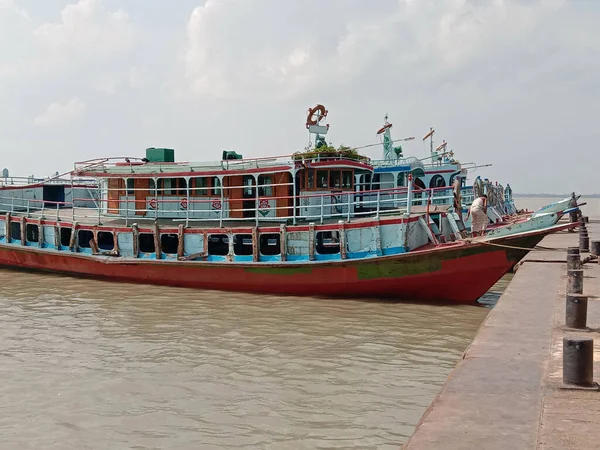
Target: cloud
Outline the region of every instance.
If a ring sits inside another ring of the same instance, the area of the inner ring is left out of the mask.
[[[534,34],[547,26],[549,17],[560,24],[560,10],[566,6],[563,1],[533,0],[526,2],[459,0],[440,0],[435,2],[396,0],[385,0],[371,4],[366,9],[361,1],[328,1],[308,0],[295,6],[279,0],[208,0],[193,11],[187,25],[188,42],[184,55],[185,77],[192,94],[222,98],[254,98],[263,97],[274,99],[299,97],[312,90],[346,87],[367,72],[392,71],[406,78],[429,80],[475,69],[494,69],[497,65],[544,44],[533,39]]]
[[[50,53],[53,59],[63,61],[75,58],[79,60],[89,60],[100,58],[113,57],[117,54],[126,52],[132,47],[135,35],[134,28],[127,14],[122,10],[111,12],[106,10],[101,0],[81,0],[77,3],[68,5],[61,11],[61,21],[57,23],[46,23],[37,28],[34,33],[38,43],[43,50]]]
[[[57,103],[53,103],[49,105],[44,113],[34,119],[34,125],[45,127],[68,123],[83,116],[85,112],[85,105],[83,101],[78,98],[74,98],[65,104]]]

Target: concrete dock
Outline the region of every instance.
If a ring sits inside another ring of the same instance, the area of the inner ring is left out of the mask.
[[[562,232],[543,239],[539,246],[558,250],[537,250],[530,253],[519,267],[512,281],[482,325],[475,338],[420,421],[403,450],[464,449],[515,450],[520,449],[561,450],[600,449],[600,391],[562,389],[562,337],[590,337],[594,339],[594,382],[600,382],[600,265],[595,261],[584,265],[583,293],[589,296],[587,330],[565,329],[565,316],[567,273],[566,262],[567,247],[579,245],[579,233]],[[600,240],[600,223],[591,220],[587,227],[591,240]],[[590,253],[581,253],[582,260]]]

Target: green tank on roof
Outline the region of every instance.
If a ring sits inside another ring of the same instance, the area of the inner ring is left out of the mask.
[[[237,153],[234,151],[223,151],[222,155],[222,159],[225,160],[243,159],[243,157],[242,155]]]
[[[146,148],[146,158],[151,162],[175,162],[174,153],[174,149],[162,148]]]

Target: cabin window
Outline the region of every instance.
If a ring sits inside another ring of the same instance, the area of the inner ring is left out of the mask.
[[[331,187],[337,189],[341,188],[341,172],[339,171],[331,171],[330,175]]]
[[[272,256],[279,255],[281,250],[280,243],[280,234],[261,234],[259,239],[260,251],[261,254],[267,256]]]
[[[11,233],[11,239],[18,240],[22,239],[21,238],[21,224],[18,222],[11,221],[10,227]]]
[[[135,180],[133,179],[127,179],[126,182],[127,195],[134,195],[135,193],[134,188],[135,190]]]
[[[212,187],[211,194],[216,196],[217,195],[221,195],[221,180],[217,177],[212,177],[211,184]]]
[[[162,178],[158,180],[158,188],[159,194],[166,195],[176,195],[183,196],[187,195],[187,184],[185,178]]]
[[[437,174],[431,179],[429,188],[439,188],[444,187],[446,186],[444,178],[441,175]]]
[[[149,182],[149,191],[151,191],[151,194],[154,195],[156,190],[156,183],[154,179],[150,179]]]
[[[322,232],[316,232],[316,249],[317,253],[324,255],[329,254],[336,254],[340,252],[340,246],[339,231],[326,231]]]
[[[379,190],[380,188],[380,174],[374,174],[372,177],[371,185],[371,189],[374,190]]]
[[[177,234],[161,234],[160,239],[162,252],[166,254],[177,254],[178,252],[179,238]]]
[[[28,242],[32,242],[36,243],[39,242],[39,230],[38,225],[34,224],[26,224],[26,239]]]
[[[90,230],[79,230],[78,233],[78,246],[81,248],[90,248],[90,241],[93,240],[94,236],[93,232]]]
[[[209,255],[226,256],[229,252],[229,242],[228,235],[224,234],[216,234],[208,236],[208,251]]]
[[[405,181],[405,174],[403,173],[399,173],[397,177],[397,187],[402,187],[406,186]]]
[[[360,176],[359,181],[358,190],[361,191],[365,191],[370,190],[371,180],[372,177],[371,174],[364,174]]]
[[[307,173],[307,189],[315,189],[315,171],[313,170],[308,170]]]
[[[115,242],[113,232],[99,231],[97,234],[98,244],[98,248],[102,250],[113,250]]]
[[[192,179],[193,185],[196,189],[195,190],[195,195],[201,196],[205,196],[209,195],[210,191],[209,192],[210,185],[209,181],[211,180],[207,177],[198,177],[200,178],[196,178]]]
[[[234,254],[240,256],[253,255],[252,234],[238,234],[233,236],[234,242]]]
[[[155,248],[154,237],[153,233],[139,233],[139,251],[142,253],[155,253]]]
[[[271,185],[273,184],[272,179],[270,175],[259,175],[258,179],[259,191],[258,195],[261,196],[266,196],[270,197],[273,196],[273,188]]]
[[[353,185],[353,172],[351,171],[342,171],[342,187],[346,189],[352,189]]]
[[[62,227],[60,229],[60,241],[62,246],[68,247],[70,244],[71,237],[72,233],[72,228]]]
[[[317,170],[317,189],[329,188],[329,172],[326,170]]]
[[[384,173],[378,176],[380,176],[380,189],[391,189],[395,188],[396,181],[392,173]]]

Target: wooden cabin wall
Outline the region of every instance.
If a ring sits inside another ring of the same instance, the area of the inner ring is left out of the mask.
[[[147,213],[144,211],[146,208],[146,197],[151,195],[149,191],[150,185],[150,179],[136,179],[134,184],[135,192],[135,203],[136,215],[144,215]]]
[[[292,216],[293,212],[291,208],[293,204],[293,199],[289,198],[283,199],[276,199],[277,215],[275,216],[280,217]],[[274,197],[286,197],[293,196],[293,186],[275,186],[274,191]],[[292,175],[288,172],[274,174],[274,184],[292,183]]]
[[[124,180],[119,178],[108,178],[108,213],[113,214],[119,214],[119,197],[125,194],[124,189],[125,187]]]
[[[224,181],[224,185],[229,186],[237,186],[234,188],[225,190],[223,194],[229,198],[230,217],[235,218],[243,218],[243,211],[239,211],[243,209],[243,175],[237,176],[231,176],[225,177]],[[238,211],[234,211],[237,209]]]

